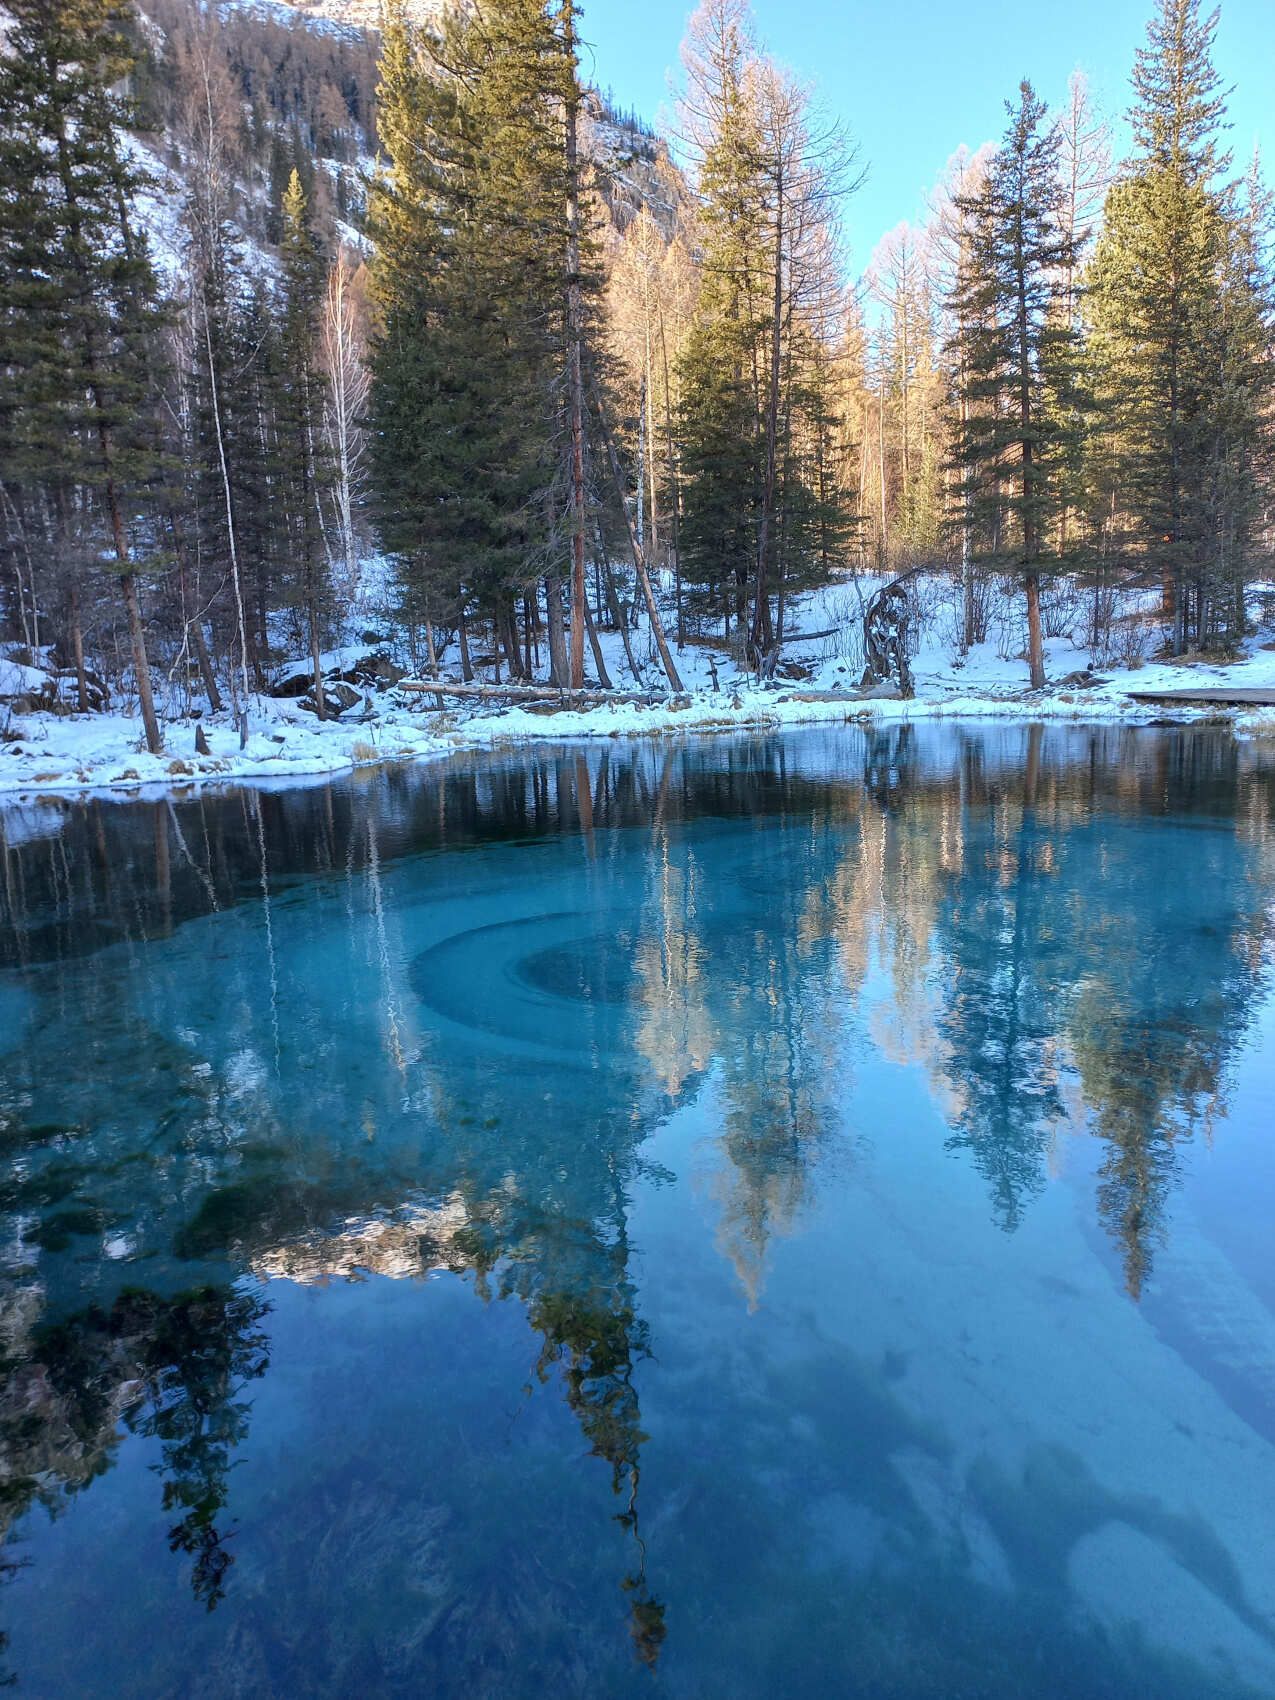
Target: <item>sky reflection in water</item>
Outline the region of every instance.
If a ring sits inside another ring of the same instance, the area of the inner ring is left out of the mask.
[[[40,805],[4,813],[0,896],[0,1526],[6,1531],[3,1664],[27,1695],[608,1695],[1275,1696],[1275,1263],[1270,1254],[1275,764],[1219,732],[929,727],[546,751],[383,773],[304,790],[136,804]]]

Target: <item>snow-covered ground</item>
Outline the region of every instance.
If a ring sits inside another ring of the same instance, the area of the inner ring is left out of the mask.
[[[783,648],[784,661],[802,664],[808,677],[761,686],[737,670],[724,649],[691,644],[674,654],[686,691],[653,704],[612,703],[562,710],[473,702],[438,713],[422,698],[394,689],[374,693],[339,720],[322,723],[294,700],[253,699],[246,748],[229,716],[169,719],[164,724],[165,751],[157,757],[146,752],[139,722],[129,714],[12,713],[4,703],[40,677],[0,658],[0,794],[135,790],[245,780],[286,783],[378,762],[424,758],[523,740],[697,733],[866,718],[889,721],[933,717],[1148,721],[1216,717],[1220,711],[1134,703],[1127,692],[1223,685],[1275,689],[1275,644],[1269,631],[1250,639],[1245,657],[1225,666],[1158,662],[1101,671],[1102,683],[1086,688],[1057,682],[1041,694],[1027,692],[1025,664],[989,641],[960,659],[935,635],[914,659],[916,695],[912,700],[858,699],[858,591],[843,589],[812,598],[795,623],[802,630],[835,633]],[[1089,656],[1063,637],[1047,640],[1047,672],[1054,682],[1087,668]],[[1246,709],[1227,712],[1240,734],[1275,736],[1275,709]],[[618,634],[604,634],[604,654],[616,689],[633,689]],[[644,632],[633,639],[645,687],[658,689],[663,681]],[[202,725],[210,754],[195,751],[195,724]],[[334,666],[349,664],[354,648],[324,658]]]

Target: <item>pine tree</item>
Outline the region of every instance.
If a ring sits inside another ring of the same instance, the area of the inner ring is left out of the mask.
[[[757,357],[763,325],[755,258],[761,246],[759,192],[753,163],[758,153],[755,113],[748,99],[747,79],[755,48],[743,6],[724,0],[696,15],[690,51],[685,55],[692,84],[687,94],[688,128],[697,142],[701,290],[680,363],[681,413],[679,427],[683,490],[683,571],[692,588],[688,603],[692,616],[710,613],[722,618],[724,635],[747,621],[746,588],[755,569],[757,522],[764,474],[758,430]]]
[[[1146,45],[1136,50],[1132,81],[1136,102],[1130,114],[1137,159],[1147,165],[1176,172],[1187,182],[1208,183],[1229,164],[1229,155],[1219,148],[1219,133],[1225,122],[1226,105],[1220,81],[1210,56],[1220,14],[1217,8],[1202,18],[1199,0],[1159,0],[1159,9],[1148,24]]]
[[[1060,221],[1071,242],[1060,311],[1073,336],[1060,350],[1062,367],[1050,401],[1061,413],[1063,461],[1058,519],[1058,553],[1065,559],[1071,551],[1081,552],[1103,530],[1094,471],[1094,448],[1106,422],[1097,401],[1084,330],[1082,271],[1091,255],[1112,173],[1110,127],[1095,109],[1084,74],[1076,70],[1068,81],[1068,97],[1058,121],[1062,194]],[[1102,640],[1102,619],[1097,591],[1092,636],[1096,647]],[[1093,552],[1089,549],[1086,564],[1092,564]],[[1098,585],[1101,566],[1094,573]]]
[[[375,186],[368,219],[377,245],[371,280],[381,317],[373,349],[372,450],[383,537],[402,564],[405,599],[414,617],[459,619],[471,601],[485,607],[508,635],[514,593],[545,571],[556,589],[571,528],[562,524],[570,486],[564,396],[569,363],[568,284],[574,275],[583,293],[593,285],[569,264],[572,193],[579,185],[567,161],[563,118],[575,74],[571,45],[545,0],[495,0],[480,12],[449,12],[437,44],[412,29],[400,12],[386,20],[379,128],[388,163]],[[517,647],[509,641],[510,665],[518,668]],[[564,655],[555,670],[566,683]]]
[[[1058,511],[1067,432],[1065,400],[1072,338],[1060,295],[1074,254],[1074,239],[1062,219],[1063,192],[1058,171],[1058,129],[1046,124],[1046,108],[1025,80],[1017,106],[1007,102],[1010,124],[980,190],[960,202],[970,226],[969,250],[958,279],[953,315],[964,328],[964,413],[957,450],[962,475],[962,519],[981,540],[984,553],[1015,564],[1026,591],[1029,669],[1032,689],[1045,686],[1039,579],[1054,559],[1049,540],[1049,521]]]
[[[1262,398],[1270,383],[1269,290],[1231,186],[1222,179],[1230,160],[1219,144],[1226,109],[1210,54],[1218,13],[1202,18],[1197,0],[1161,0],[1133,69],[1135,153],[1108,195],[1104,228],[1087,278],[1095,355],[1112,423],[1106,455],[1111,500],[1125,518],[1129,540],[1163,582],[1165,611],[1172,617],[1174,650],[1234,639],[1243,631],[1243,580],[1251,553],[1257,473],[1270,439]]]
[[[18,453],[18,464],[62,505],[83,491],[99,514],[127,613],[134,676],[149,750],[158,752],[163,744],[153,698],[137,584],[138,573],[158,559],[153,495],[164,469],[156,411],[155,360],[162,320],[152,269],[143,244],[128,225],[128,208],[140,181],[119,150],[118,133],[129,113],[113,91],[131,60],[111,0],[16,0],[6,54],[0,62],[0,116],[5,186],[0,202],[0,369],[5,373],[0,432]]]
[[[1270,548],[1271,493],[1275,488],[1275,196],[1263,181],[1260,156],[1255,151],[1230,223],[1222,312],[1216,340],[1223,377],[1219,405],[1222,428],[1215,436],[1214,518],[1219,541],[1220,597],[1229,589],[1233,599],[1232,630],[1241,635],[1246,624],[1245,591],[1253,569]]]
[[[774,666],[785,597],[808,581],[812,524],[828,546],[848,532],[844,485],[820,474],[820,457],[803,454],[803,444],[827,434],[831,389],[817,373],[830,344],[829,279],[836,269],[835,199],[848,159],[837,128],[816,129],[806,93],[755,50],[742,0],[709,0],[695,16],[686,58],[690,79],[684,114],[698,161],[701,285],[697,309],[679,360],[683,570],[692,587],[692,612],[721,616],[728,636],[732,617],[749,657],[758,668]]]

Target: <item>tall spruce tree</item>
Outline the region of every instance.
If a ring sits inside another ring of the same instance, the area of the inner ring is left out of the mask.
[[[844,485],[821,473],[821,457],[808,446],[828,440],[831,391],[825,367],[830,344],[829,277],[836,269],[835,203],[850,157],[838,127],[815,124],[807,93],[755,50],[743,0],[707,0],[692,21],[684,115],[698,162],[701,286],[697,310],[679,360],[683,578],[692,588],[691,611],[721,618],[728,636],[732,619],[751,663],[761,669],[775,664],[786,596],[830,571],[832,550],[843,548],[849,521]]]
[[[691,618],[720,617],[724,634],[747,623],[747,588],[755,570],[758,510],[764,478],[763,445],[758,436],[757,361],[763,314],[755,268],[761,243],[759,193],[754,162],[757,156],[756,115],[748,99],[747,74],[754,49],[742,8],[725,4],[704,15],[696,54],[690,57],[693,111],[700,130],[699,205],[700,295],[680,362],[680,456],[682,483],[682,566]]]
[[[3,373],[0,432],[19,457],[12,463],[43,488],[53,509],[85,499],[96,514],[104,543],[97,560],[112,562],[127,613],[132,662],[148,749],[162,749],[138,595],[138,574],[157,559],[154,492],[164,473],[155,394],[155,352],[163,319],[146,247],[128,227],[129,205],[141,184],[117,141],[129,111],[115,90],[131,63],[119,9],[108,0],[15,0],[6,53],[0,63],[0,159],[5,175],[0,201],[0,368]]]
[[[1032,689],[1045,687],[1040,598],[1041,574],[1057,561],[1050,542],[1050,520],[1059,508],[1070,410],[1057,404],[1068,388],[1073,331],[1064,308],[1065,281],[1074,259],[1074,239],[1061,216],[1063,190],[1058,171],[1059,136],[1030,83],[1021,83],[1018,104],[1007,103],[1009,127],[978,191],[958,202],[969,223],[968,251],[958,274],[953,316],[963,328],[963,415],[957,445],[963,515],[984,556],[1013,565],[1021,575],[1026,597],[1028,659]]]
[[[572,197],[580,188],[567,154],[564,118],[576,83],[573,46],[549,0],[494,0],[483,8],[450,10],[436,39],[414,29],[400,10],[389,14],[384,39],[378,127],[386,159],[373,191],[368,218],[376,246],[371,281],[380,316],[372,354],[371,447],[383,539],[400,562],[405,604],[414,619],[457,621],[474,604],[492,617],[515,672],[520,666],[513,629],[513,595],[547,574],[553,643],[554,604],[574,523],[564,524],[571,490],[568,447],[569,291],[590,289],[589,275],[571,263]],[[555,677],[568,680],[560,617],[554,647]]]
[[[1211,55],[1218,14],[1201,15],[1199,0],[1161,0],[1133,72],[1135,151],[1108,195],[1103,232],[1088,273],[1094,356],[1111,419],[1105,456],[1112,504],[1123,517],[1126,541],[1162,581],[1175,651],[1236,639],[1243,630],[1243,582],[1252,551],[1259,467],[1267,450],[1269,422],[1262,400],[1271,378],[1269,290],[1232,187],[1224,180],[1230,159],[1221,146],[1226,104]]]

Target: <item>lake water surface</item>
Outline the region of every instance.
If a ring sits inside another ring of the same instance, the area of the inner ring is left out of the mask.
[[[880,1700],[1228,1700],[1275,1695],[1275,756],[1216,731],[930,726],[527,751],[358,776],[306,789],[0,810],[0,1623],[0,1669],[29,1697],[864,1697]]]

